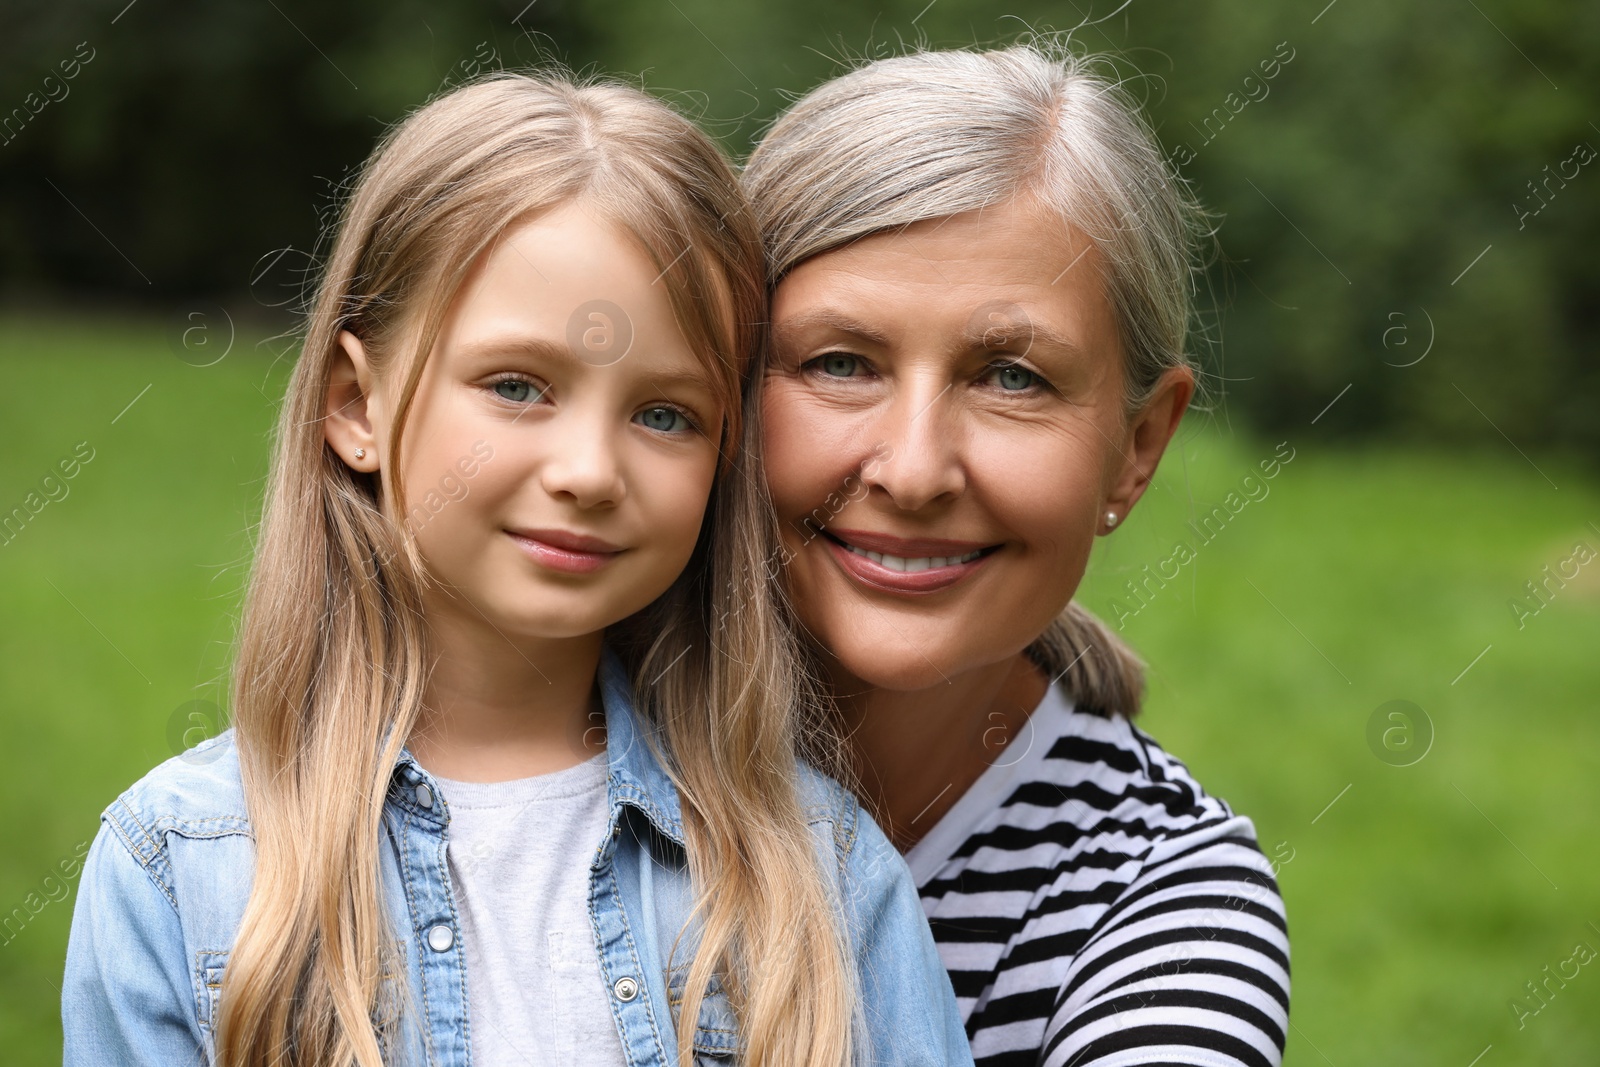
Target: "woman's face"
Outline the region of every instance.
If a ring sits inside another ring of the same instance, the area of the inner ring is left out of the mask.
[[[1126,415],[1122,355],[1114,315],[1099,278],[1100,254],[1084,235],[1049,220],[1028,202],[931,221],[867,238],[804,262],[787,275],[774,294],[774,357],[763,388],[765,470],[781,522],[790,586],[804,625],[836,659],[837,680],[896,690],[921,689],[1016,655],[1067,605],[1084,573],[1095,534],[1108,531],[1107,511],[1121,519],[1142,492],[1193,390],[1189,371],[1169,371],[1151,402],[1131,419]]]

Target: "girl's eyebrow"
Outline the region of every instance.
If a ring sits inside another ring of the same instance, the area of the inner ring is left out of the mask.
[[[678,386],[698,389],[714,396],[715,391],[708,376],[700,371],[687,370],[689,371],[665,371],[648,373],[643,377],[651,384],[658,387],[667,387]]]
[[[570,362],[576,358],[565,344],[541,338],[514,336],[506,336],[469,341],[456,346],[456,353],[462,358],[475,361],[501,357],[536,358]]]
[[[571,363],[589,363],[576,355],[566,344],[542,338],[515,336],[472,340],[456,347],[457,355],[464,360],[475,362],[504,358],[516,358]],[[715,390],[709,376],[699,368],[688,370],[665,369],[645,372],[643,377],[652,384],[661,387],[679,386],[696,388],[715,395]],[[625,355],[618,363],[627,361]]]

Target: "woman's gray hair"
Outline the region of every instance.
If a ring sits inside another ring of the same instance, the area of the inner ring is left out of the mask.
[[[1167,370],[1195,366],[1187,349],[1200,238],[1209,233],[1209,219],[1169,163],[1134,100],[1120,82],[1101,72],[1110,64],[1049,40],[996,49],[925,51],[870,62],[807,93],[775,123],[748,161],[743,180],[763,231],[771,287],[805,260],[869,235],[1028,198],[1093,240],[1122,343],[1127,411],[1138,411]],[[1027,652],[1062,683],[1081,711],[1136,713],[1143,694],[1143,667],[1136,655],[1089,612],[1073,602]]]

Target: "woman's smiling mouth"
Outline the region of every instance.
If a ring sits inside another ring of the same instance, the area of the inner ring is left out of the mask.
[[[1003,546],[977,542],[925,538],[913,539],[865,531],[822,529],[823,536],[832,555],[846,573],[861,583],[884,591],[903,594],[923,594],[945,589],[976,572],[987,558]]]

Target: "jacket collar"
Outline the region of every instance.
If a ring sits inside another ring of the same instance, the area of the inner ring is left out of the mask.
[[[620,803],[639,808],[659,832],[681,846],[685,843],[678,790],[659,763],[651,742],[660,743],[652,725],[635,710],[632,683],[625,666],[609,646],[603,646],[598,674],[607,732],[608,787],[610,819],[614,827]],[[416,760],[408,748],[402,748],[391,778],[391,798],[414,816],[430,822],[441,823],[441,806],[432,799],[440,794],[435,780]],[[418,786],[427,786],[426,792],[419,792]],[[426,806],[420,802],[424,797],[430,801]]]
[[[644,812],[659,831],[680,845],[685,843],[678,790],[659,762],[653,745],[662,743],[653,725],[636,711],[633,700],[633,685],[625,667],[610,647],[602,648],[599,677],[606,721],[610,795],[613,812],[619,802],[632,804]]]

